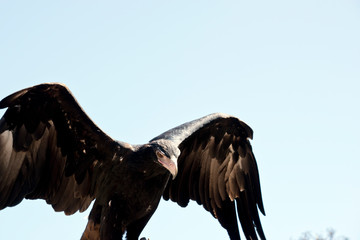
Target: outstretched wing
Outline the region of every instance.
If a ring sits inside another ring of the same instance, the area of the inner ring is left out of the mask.
[[[83,111],[70,92],[64,85],[56,84],[42,84],[16,92],[0,101],[0,108],[8,108],[0,122],[0,209],[18,204],[25,198],[30,199],[44,198],[57,211],[63,211],[67,214],[72,214],[78,210],[83,211],[87,208],[96,195],[97,189],[97,182],[101,182],[106,168],[110,167],[114,154],[121,154],[128,150],[116,142],[100,130]]]
[[[171,199],[183,207],[187,206],[190,199],[194,200],[212,214],[228,232],[231,239],[240,239],[236,215],[236,209],[244,233],[247,239],[258,239],[257,234],[261,239],[265,239],[258,213],[258,208],[265,215],[261,194],[258,169],[249,140],[253,133],[250,127],[238,119],[224,114],[213,114],[203,118],[187,123],[168,131],[155,139],[164,138],[179,143],[180,155],[178,159],[178,174],[174,181],[169,181],[163,196],[165,200]]]

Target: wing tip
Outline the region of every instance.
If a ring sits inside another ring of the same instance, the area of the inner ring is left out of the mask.
[[[266,216],[266,213],[263,205],[261,201],[261,204],[258,203],[258,207],[260,211],[263,215],[264,216]]]

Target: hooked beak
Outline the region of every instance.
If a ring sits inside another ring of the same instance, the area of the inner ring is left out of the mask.
[[[172,179],[176,179],[175,178],[178,172],[177,164],[177,160],[175,159],[171,159],[167,157],[162,157],[164,158],[158,158],[158,162],[169,171],[172,175]]]

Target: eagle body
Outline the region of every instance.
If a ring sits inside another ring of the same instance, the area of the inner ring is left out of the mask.
[[[252,129],[238,118],[224,114],[216,113],[188,122],[167,131],[142,145],[134,145],[114,140],[97,127],[82,109],[66,86],[55,83],[38,85],[18,91],[0,101],[0,108],[8,108],[0,121],[0,209],[19,204],[24,199],[43,199],[57,211],[63,211],[67,215],[86,210],[93,200],[94,204],[89,216],[89,220],[81,240],[91,240],[121,239],[126,235],[127,240],[136,240],[155,211],[161,198],[173,201],[186,208],[190,200],[194,200],[219,221],[231,240],[240,240],[238,219],[247,239],[265,239],[259,216],[258,211],[265,215],[261,193],[258,167],[249,141],[253,135]]]
[[[144,147],[131,152],[127,155],[123,157],[117,157],[113,159],[114,162],[113,167],[106,176],[103,181],[99,186],[100,189],[104,189],[97,197],[89,217],[89,223],[83,235],[82,239],[121,239],[126,230],[128,240],[137,239],[142,230],[156,209],[158,205],[165,187],[170,177],[170,173],[164,168],[156,162],[156,157],[151,146]],[[94,228],[100,228],[100,232],[89,230]]]

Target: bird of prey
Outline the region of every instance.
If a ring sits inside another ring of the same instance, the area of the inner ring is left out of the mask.
[[[92,201],[95,201],[89,216],[86,228],[81,238],[82,240],[95,239],[121,239],[125,235],[128,240],[138,239],[141,232],[157,208],[162,196],[166,201],[170,199],[182,207],[186,207],[191,199],[200,204],[218,220],[222,227],[226,229],[231,240],[240,239],[237,215],[246,239],[266,239],[259,218],[258,210],[265,215],[262,199],[257,164],[249,141],[253,135],[252,129],[238,118],[218,113],[206,116],[171,129],[142,145],[134,145],[114,140],[97,127],[82,109],[66,86],[58,83],[50,83],[37,85],[12,94],[0,101],[0,108],[8,108],[0,121],[0,209],[18,204],[24,199],[43,199],[57,211],[62,211],[68,215],[86,210]]]

